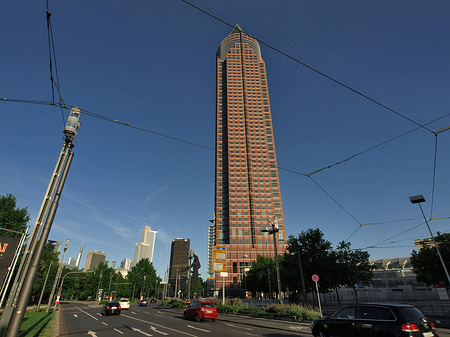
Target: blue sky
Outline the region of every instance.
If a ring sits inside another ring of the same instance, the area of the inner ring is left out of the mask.
[[[62,95],[67,104],[162,134],[213,148],[215,136],[215,53],[221,41],[232,29],[179,0],[149,1],[53,1],[49,0],[57,66]],[[448,42],[450,4],[446,1],[358,1],[240,0],[218,1],[195,0],[194,4],[232,24],[239,24],[246,32],[378,101],[420,124],[424,124],[450,113],[448,89],[450,85],[450,46]],[[201,274],[206,277],[207,229],[214,208],[214,151],[84,115],[74,150],[75,156],[50,236],[54,240],[71,239],[66,258],[75,257],[84,239],[83,265],[88,250],[101,250],[118,263],[126,257],[132,258],[143,225],[158,230],[153,263],[162,277],[169,262],[171,240],[188,237],[202,265]],[[419,209],[407,200],[410,195],[423,194],[428,202],[422,205],[428,217],[431,213],[435,136],[431,132],[421,128],[400,138],[311,176],[322,189],[306,176],[280,169],[280,181],[287,233],[296,235],[307,228],[320,228],[333,245],[348,238],[354,248],[366,248],[373,258],[408,256],[414,247],[413,239],[429,236]],[[414,123],[364,98],[262,44],[262,57],[266,61],[278,164],[280,168],[306,173],[345,159],[417,127]],[[0,195],[11,193],[17,197],[19,206],[28,208],[34,222],[62,144],[62,132],[68,112],[57,107],[0,101]],[[52,101],[44,1],[24,0],[3,3],[0,21],[2,46],[0,56],[0,97],[46,101]],[[442,132],[438,137],[433,217],[449,217],[450,132]],[[430,221],[433,231],[449,232],[449,218]],[[432,131],[450,125],[450,116],[426,126]],[[381,223],[387,223],[360,227],[359,223]]]

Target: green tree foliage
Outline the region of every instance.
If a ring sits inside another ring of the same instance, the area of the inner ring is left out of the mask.
[[[272,293],[277,291],[277,284],[276,273],[275,260],[272,258],[267,258],[260,255],[253,263],[251,268],[247,274],[245,278],[245,286],[247,290],[254,294],[263,292],[267,294],[269,293],[269,286],[268,273],[270,276],[270,281]],[[269,274],[268,271],[268,264],[269,266]]]
[[[32,296],[39,297],[43,287],[46,276],[51,263],[51,268],[44,291],[44,298],[48,298],[50,294],[56,274],[58,267],[58,253],[53,251],[55,247],[53,243],[47,243],[44,249],[39,268],[34,285],[33,286]]]
[[[315,284],[310,277],[315,274],[319,276],[320,280],[320,286],[322,291],[335,288],[336,280],[336,276],[333,268],[335,265],[334,255],[330,254],[332,247],[332,243],[324,239],[324,234],[318,229],[309,229],[306,231],[302,231],[297,238],[291,235],[288,237],[288,246],[282,264],[282,279],[283,287],[289,287],[289,290],[301,292],[301,283],[298,253],[300,252],[305,282],[305,286],[307,291],[315,290]]]
[[[312,279],[312,275],[317,274],[319,278],[320,291],[325,292],[337,289],[342,286],[347,286],[354,289],[356,284],[361,282],[366,285],[370,284],[373,276],[372,267],[369,263],[369,253],[364,251],[351,249],[351,243],[341,242],[338,246],[336,250],[332,250],[332,245],[330,241],[324,239],[324,234],[318,229],[309,229],[300,233],[297,237],[289,236],[288,243],[284,258],[281,262],[281,276],[283,289],[288,287],[290,291],[294,291],[301,292],[301,282],[299,260],[299,253],[301,258],[306,291],[315,291],[315,283]]]
[[[418,282],[422,282],[428,285],[445,284],[449,287],[448,281],[441,262],[434,245],[426,245],[418,252],[413,250],[411,254],[411,263]],[[450,234],[439,234],[434,238],[444,261],[449,261],[450,257]],[[447,262],[446,266],[448,271],[450,267]]]
[[[141,297],[156,296],[156,289],[161,280],[157,275],[152,263],[151,264],[147,258],[139,261],[130,271],[127,276],[128,281],[136,289],[135,297]]]
[[[0,227],[3,228],[19,232],[24,232],[27,224],[30,220],[27,208],[19,208],[16,206],[17,202],[16,198],[12,194],[8,194],[5,196],[0,195]],[[0,235],[15,237],[20,237],[22,234],[6,231],[0,231]]]
[[[368,252],[359,250],[351,250],[351,243],[342,241],[338,246],[334,253],[336,260],[335,271],[337,278],[337,282],[336,286],[346,286],[354,289],[356,298],[357,300],[357,295],[355,287],[357,283],[361,283],[365,285],[370,285],[372,281],[374,266],[370,265],[369,260],[370,256]]]

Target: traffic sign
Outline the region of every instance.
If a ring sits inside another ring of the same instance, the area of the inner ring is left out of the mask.
[[[318,282],[319,280],[319,279],[318,275],[314,274],[312,277],[312,279],[314,282]]]
[[[226,260],[226,246],[213,246],[213,260]]]
[[[218,272],[225,272],[226,270],[226,261],[213,261],[213,271]]]

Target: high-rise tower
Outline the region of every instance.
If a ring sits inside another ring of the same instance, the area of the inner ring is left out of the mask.
[[[258,255],[274,257],[273,236],[260,232],[276,219],[279,225],[279,231],[277,235],[277,251],[282,254],[286,245],[286,235],[281,200],[273,131],[265,64],[261,57],[260,47],[257,41],[243,32],[237,24],[232,32],[222,41],[217,52],[216,151],[215,214],[215,225],[216,245],[227,245],[227,270],[226,287],[239,287],[245,272]],[[217,287],[221,288],[222,282],[217,282]]]
[[[135,255],[133,265],[136,265],[141,259],[148,258],[149,262],[153,262],[153,257],[155,242],[157,231],[153,231],[150,226],[145,225],[142,230],[142,235],[141,242],[136,243]]]

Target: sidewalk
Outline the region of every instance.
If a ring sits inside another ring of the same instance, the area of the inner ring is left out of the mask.
[[[242,315],[235,315],[222,313],[218,313],[218,317],[217,320],[231,323],[240,324],[257,327],[268,328],[278,330],[282,330],[292,332],[311,332],[310,326],[311,322],[307,321],[301,322],[290,320],[275,319],[259,318],[250,316]],[[154,306],[153,308],[158,310],[170,312],[175,313],[182,315],[184,310],[175,308]]]

